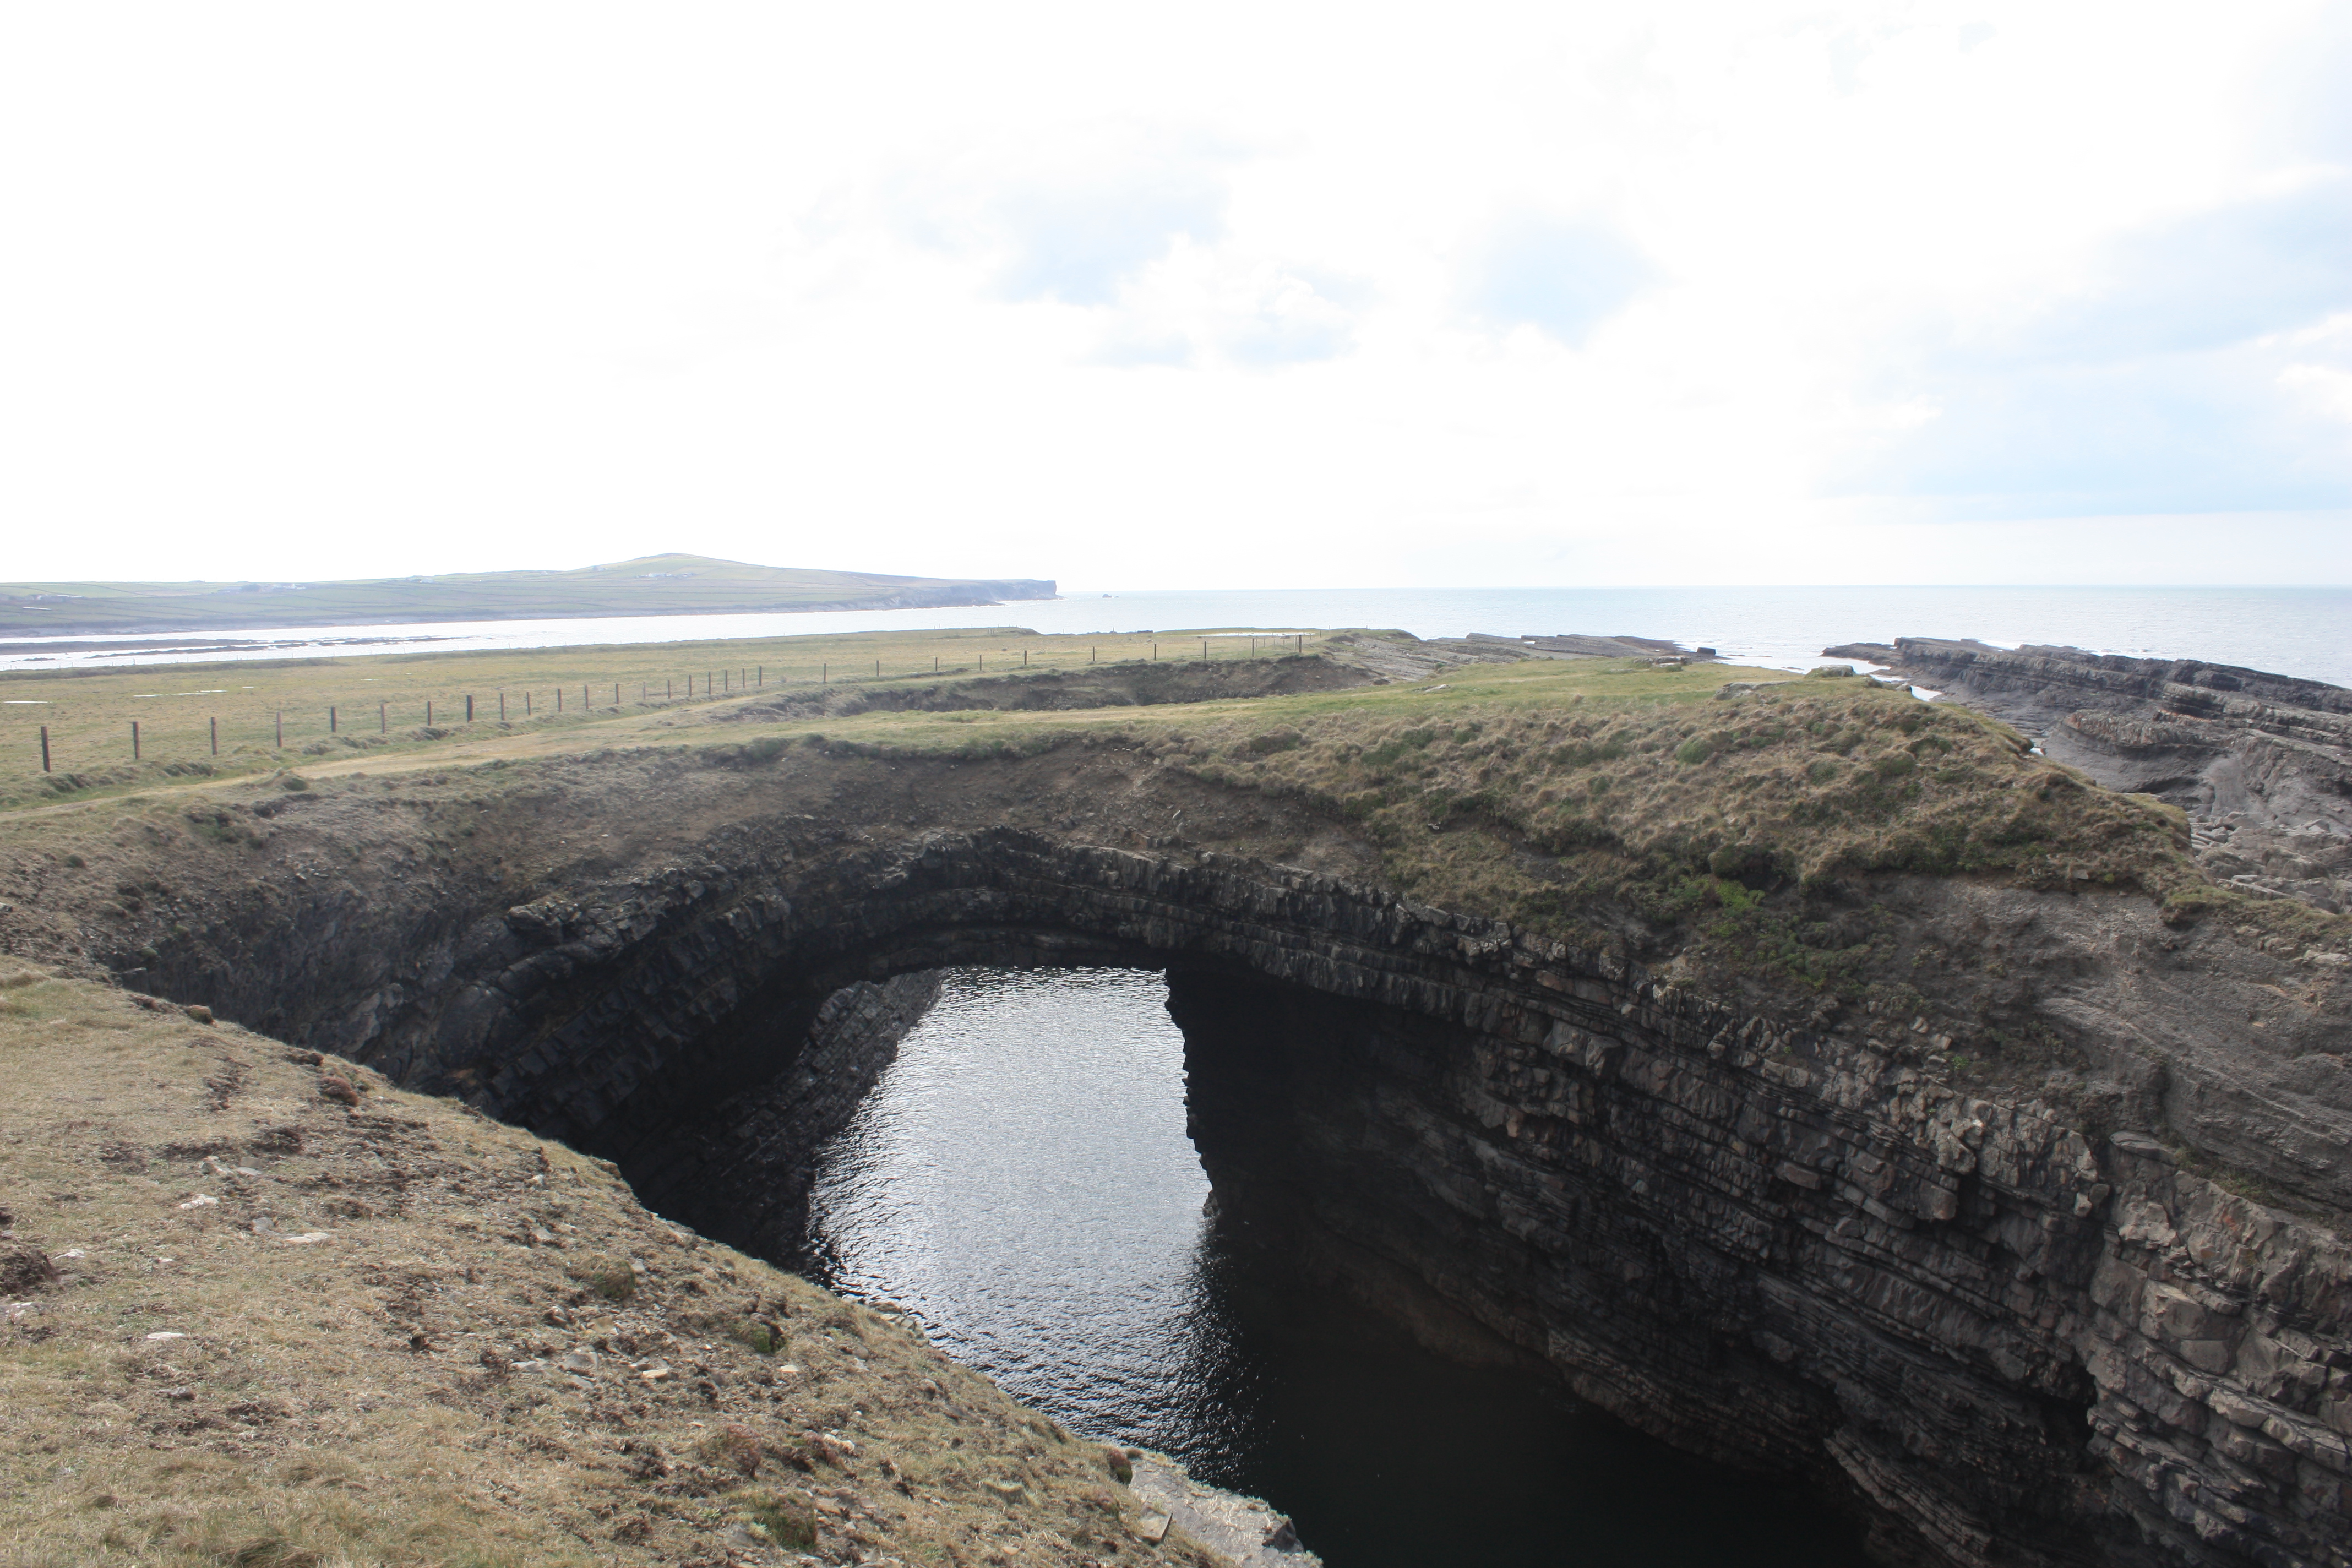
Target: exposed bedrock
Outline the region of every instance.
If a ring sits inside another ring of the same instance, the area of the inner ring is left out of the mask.
[[[532,843],[599,845],[650,822],[670,837],[503,882],[489,848],[451,874],[291,877],[350,846],[399,867],[404,818],[361,795],[292,807],[269,849],[289,871],[238,905],[181,911],[191,935],[162,953],[147,983],[618,1159],[654,1207],[758,1242],[791,1225],[793,1163],[861,1090],[920,997],[891,981],[950,964],[1126,964],[1165,969],[1192,1058],[1195,1136],[1230,1211],[1455,1352],[1539,1363],[1635,1425],[1703,1453],[1832,1478],[1876,1510],[1886,1555],[1958,1563],[2346,1563],[2352,1511],[2352,1261],[2332,1234],[2203,1180],[2137,1129],[2267,1173],[2280,1191],[2332,1213],[2350,1207],[2342,1006],[2286,994],[2310,976],[2210,927],[2168,931],[2145,899],[1900,879],[1857,889],[1949,949],[1999,943],[2012,973],[2109,1084],[2091,1121],[2026,1098],[1979,1100],[1934,1079],[1914,1019],[1871,1016],[1800,1026],[1766,994],[1735,1006],[1681,986],[1614,942],[1581,948],[1368,888],[1365,876],[1293,869],[1139,836],[1116,848],[1052,817],[1213,824],[1245,811],[1344,866],[1292,806],[1155,776],[1129,759],[1045,760],[955,773],[967,818],[1031,813],[1033,828],[883,829],[950,773],[855,759],[768,778],[679,770],[595,813],[593,782],[656,763],[590,762],[536,805]],[[746,1194],[771,1166],[781,1173],[765,1209]]]
[[[2094,654],[2072,647],[2029,646],[2008,651],[1972,641],[1904,637],[1891,645],[1854,644],[1825,651],[1889,664],[1905,678],[2018,726],[2053,757],[2114,788],[2158,795],[2191,814],[2200,861],[2215,880],[2307,901],[2336,912],[2352,911],[2352,689],[2236,667]]]
[[[1412,1324],[1438,1349],[1548,1363],[1579,1393],[1683,1447],[1754,1468],[1829,1469],[1878,1506],[1873,1545],[1888,1559],[1969,1562],[2339,1562],[2346,1453],[2324,1392],[2341,1351],[2346,1259],[2334,1245],[2189,1176],[2153,1141],[2121,1133],[2098,1146],[2038,1115],[1926,1092],[1880,1058],[1740,1026],[1636,986],[1619,1010],[1501,1012],[1471,1025],[1175,973],[1171,1006],[1187,1032],[1194,1131],[1227,1221]],[[2293,1411],[2298,1375],[2320,1403]]]

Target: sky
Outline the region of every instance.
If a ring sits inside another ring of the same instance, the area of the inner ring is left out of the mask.
[[[675,549],[787,566],[1058,579],[1068,588],[1561,585],[1770,583],[2352,583],[2352,5],[2306,3],[1378,5],[726,4],[121,4],[7,7],[0,31],[0,578],[299,579],[582,564]]]

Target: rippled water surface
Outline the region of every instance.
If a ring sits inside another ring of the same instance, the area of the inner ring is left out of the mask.
[[[1687,1459],[1557,1391],[1436,1360],[1360,1312],[1305,1289],[1275,1264],[1226,1249],[1202,1211],[1210,1192],[1184,1129],[1182,1038],[1166,1013],[1158,974],[1110,970],[1029,973],[959,970],[854,1122],[827,1148],[814,1211],[817,1271],[853,1294],[890,1299],[916,1311],[943,1349],[1081,1432],[1176,1453],[1202,1479],[1269,1498],[1333,1568],[1465,1566],[1847,1568],[1863,1563],[1848,1524],[1806,1496]]]

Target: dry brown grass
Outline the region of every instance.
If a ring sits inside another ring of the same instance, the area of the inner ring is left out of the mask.
[[[1880,871],[1994,875],[2033,887],[2081,881],[2160,889],[2185,868],[2185,819],[2146,797],[2118,795],[2028,752],[2022,737],[1965,710],[1933,706],[1853,679],[1790,681],[1727,700],[1685,689],[1614,698],[1590,690],[1545,706],[1468,700],[1373,723],[1334,713],[1267,727],[1229,721],[1161,742],[1165,753],[1202,776],[1254,787],[1308,791],[1363,822],[1385,847],[1399,882],[1438,902],[1493,906],[1499,898],[1536,918],[1587,897],[1676,898],[1684,878],[1759,887]],[[1511,890],[1502,862],[1517,848],[1555,862],[1557,879]],[[1463,849],[1462,827],[1488,828],[1486,853]]]
[[[1753,692],[1718,699],[1727,670],[1597,662],[1499,667],[1409,686],[1114,713],[887,716],[825,724],[824,744],[837,751],[988,757],[1081,742],[1139,748],[1161,763],[1218,785],[1307,800],[1349,820],[1379,847],[1389,880],[1426,901],[1571,935],[1596,904],[1631,910],[1663,925],[1749,908],[1773,890],[1805,891],[1843,877],[1883,873],[1990,877],[2028,888],[2096,887],[2193,899],[2202,885],[2186,854],[2186,818],[2152,798],[2114,794],[2035,754],[2013,730],[1961,708],[1931,705],[1858,679],[1780,678]]]
[[[1120,1512],[1136,1506],[1100,1454],[935,1352],[913,1330],[666,1224],[640,1208],[610,1169],[446,1102],[393,1091],[370,1072],[120,992],[18,970],[0,976],[0,1207],[8,1211],[0,1247],[54,1259],[56,1279],[25,1279],[0,1323],[0,1563],[205,1565],[718,1563],[844,1560],[1067,1564],[1119,1562],[1203,1562],[1181,1540],[1155,1549],[1123,1534]],[[358,1087],[356,1107],[321,1096],[329,1076]],[[559,1358],[593,1352],[596,1364],[575,1377]],[[1006,1502],[988,1482],[1022,1482],[1022,1498]]]
[[[1074,743],[1139,750],[1165,766],[1223,787],[1311,803],[1378,847],[1384,879],[1423,901],[1580,941],[1602,940],[1630,921],[1753,975],[1861,996],[1874,956],[1818,919],[1812,895],[1883,874],[1979,878],[2027,889],[2126,891],[2159,900],[2169,921],[2223,917],[2255,935],[2336,949],[2352,941],[2352,921],[2290,900],[2258,900],[2208,882],[2189,858],[2186,816],[2152,797],[2117,794],[2037,754],[2016,731],[1962,707],[1927,704],[1870,682],[1713,667],[1656,669],[1635,660],[1481,666],[1394,687],[1162,708],[1046,715],[1018,713],[863,715],[822,725],[825,749],[876,755],[1020,756]],[[1285,846],[1220,840],[1215,847],[1282,860]],[[784,725],[764,745],[816,731]]]

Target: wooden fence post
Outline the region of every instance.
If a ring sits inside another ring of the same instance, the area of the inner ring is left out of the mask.
[[[506,695],[502,689],[498,693],[499,701],[499,720],[502,723],[507,721]]]
[[[283,749],[283,738],[282,710],[274,713],[275,726],[275,747],[279,750]]]
[[[331,734],[339,733],[338,709],[331,704],[330,713],[331,719]]]
[[[215,715],[209,721],[211,754],[216,757],[218,754],[217,719]]]
[[[593,702],[588,685],[583,682],[583,711],[590,711],[593,708]]]
[[[138,721],[131,721],[131,725],[134,761],[140,760],[141,751],[140,724]]]
[[[433,702],[428,699],[425,704],[425,728],[430,729],[433,724]]]
[[[614,687],[614,704],[615,710],[618,710],[620,704],[620,692],[621,689],[619,683],[615,683]]]
[[[879,679],[881,672],[880,666],[881,661],[877,658],[875,663],[875,670],[876,678]]]
[[[42,769],[45,773],[51,772],[51,760],[48,732],[47,725],[41,725],[40,730],[40,742],[42,760]]]
[[[388,702],[379,701],[380,734],[388,734]]]
[[[467,694],[465,699],[466,710],[466,722],[470,723],[474,721],[474,700],[472,694]]]

